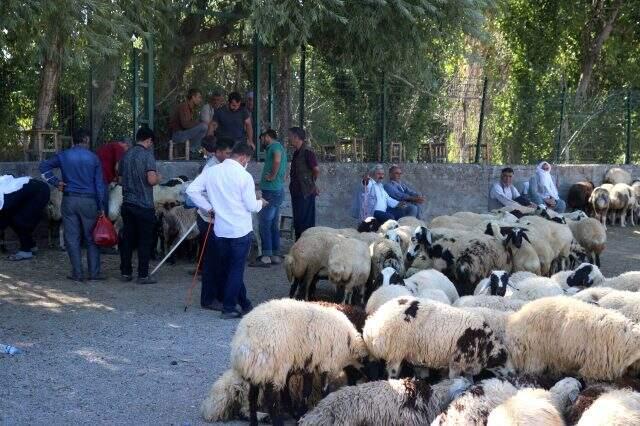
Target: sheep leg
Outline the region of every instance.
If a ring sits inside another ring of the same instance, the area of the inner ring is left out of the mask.
[[[596,266],[600,267],[600,258],[599,253],[595,253],[595,262]]]
[[[307,289],[306,300],[310,301],[315,300],[315,292],[317,283],[319,279],[316,273],[312,278],[310,283],[307,285]]]
[[[257,410],[259,387],[256,385],[250,383],[248,396],[249,404],[250,417],[249,421],[251,426],[257,426],[258,424],[257,414]]]
[[[310,407],[310,398],[312,393],[314,373],[312,372],[304,372],[303,375],[303,380],[302,399],[304,406],[302,407],[303,411],[303,415]]]
[[[327,396],[329,392],[329,387],[328,374],[327,372],[323,372],[322,374],[321,372],[321,390],[322,396],[323,398]]]
[[[359,305],[363,303],[361,293],[359,288],[354,288],[356,289],[353,289],[351,300],[351,304],[355,305]]]
[[[290,288],[289,294],[289,298],[294,298],[296,295],[296,291],[298,288],[300,281],[298,278],[294,278]]]
[[[346,366],[343,370],[346,377],[348,386],[352,386],[356,385],[357,381],[361,376],[361,374],[355,367],[351,366]]]
[[[264,390],[264,399],[267,406],[269,415],[274,426],[283,426],[284,422],[279,410],[279,404],[278,397],[279,393],[275,391],[272,383],[266,383]]]
[[[347,296],[345,292],[345,288],[344,286],[339,284],[336,289],[335,303],[341,304],[345,304],[345,299]]]

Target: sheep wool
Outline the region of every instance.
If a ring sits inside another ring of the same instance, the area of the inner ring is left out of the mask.
[[[371,263],[369,255],[369,249],[366,243],[352,238],[344,238],[336,242],[330,250],[328,258],[328,275],[329,281],[335,285],[338,291],[337,301],[344,303],[350,300],[352,295],[356,294],[361,297],[364,294],[367,281],[368,281],[371,269]]]
[[[601,395],[595,401],[584,413],[577,424],[579,426],[623,426],[636,425],[640,424],[640,393],[627,389],[622,389],[618,390],[612,390]]]
[[[458,293],[453,283],[441,272],[434,269],[430,269],[420,271],[405,280],[405,285],[410,288],[414,295],[420,298],[428,290],[441,290],[447,297],[450,304],[456,301],[459,297]]]
[[[367,319],[363,333],[363,337],[370,352],[374,357],[386,361],[389,377],[396,377],[400,372],[401,362],[405,361],[417,366],[433,368],[448,368],[450,378],[465,374],[477,375],[482,369],[500,367],[504,365],[507,355],[504,347],[480,315],[437,302],[409,297],[400,297],[386,303]]]
[[[640,293],[636,292],[622,291],[612,290],[598,300],[597,305],[603,308],[612,309],[619,312],[636,323],[640,322]]]
[[[368,425],[379,424],[393,426],[416,426],[428,424],[441,412],[446,408],[455,394],[467,388],[471,384],[466,379],[444,380],[434,385],[430,385],[422,379],[406,378],[398,380],[377,381],[343,388],[330,394],[300,420],[299,425],[304,426],[333,426]]]
[[[527,301],[535,300],[540,298],[556,296],[565,294],[561,286],[549,278],[543,277],[535,277],[526,279],[518,283],[511,296],[511,298]]]
[[[256,307],[240,321],[231,343],[231,358],[233,367],[244,378],[254,385],[271,384],[277,391],[284,387],[289,372],[298,370],[328,373],[330,377],[337,376],[345,366],[357,364],[358,360],[366,356],[367,352],[360,335],[346,316],[338,310],[316,304],[288,299],[279,299],[266,302]]]
[[[478,295],[476,296],[464,296],[457,300],[453,305],[459,307],[472,307],[487,308],[500,311],[516,311],[525,305],[526,301],[517,299],[507,298],[501,296],[483,295]]]
[[[529,302],[519,310],[510,315],[507,321],[505,341],[513,367],[520,373],[535,374],[577,375],[590,380],[613,380],[626,374],[630,370],[635,373],[640,365],[640,327],[618,312],[601,308],[569,297],[549,297]]]
[[[593,303],[597,304],[598,301],[607,294],[615,290],[608,287],[592,287],[583,290],[573,295],[572,297],[587,303]]]

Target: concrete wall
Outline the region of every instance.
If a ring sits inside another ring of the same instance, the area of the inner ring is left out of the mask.
[[[437,164],[407,163],[402,165],[405,179],[428,198],[424,210],[426,218],[461,211],[484,212],[488,207],[488,186],[498,179],[503,166],[464,164]],[[321,194],[317,200],[317,224],[337,227],[354,225],[355,220],[350,217],[350,208],[353,195],[359,188],[362,175],[373,165],[354,163],[322,163],[319,184]],[[552,173],[558,180],[561,197],[566,197],[568,189],[573,183],[583,180],[592,180],[596,185],[601,184],[604,174],[612,165],[559,165],[552,168]],[[195,176],[198,170],[199,164],[195,162],[159,162],[159,170],[164,179],[180,175]],[[6,174],[38,176],[37,163],[29,162],[19,163],[0,163],[0,174]],[[515,173],[514,182],[520,182],[528,179],[534,172],[535,166],[513,166]],[[262,163],[251,163],[248,170],[258,179],[262,167]],[[640,166],[621,166],[632,173],[633,177],[640,178]],[[286,190],[286,197],[283,209],[290,214],[290,201]]]

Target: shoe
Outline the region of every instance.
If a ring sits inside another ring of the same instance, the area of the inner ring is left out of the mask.
[[[89,278],[89,281],[105,281],[106,279],[106,277],[102,275],[97,275],[99,276]]]
[[[258,267],[267,268],[271,265],[271,261],[270,257],[266,256],[262,256],[262,257],[256,259],[252,261],[247,265],[250,267]]]
[[[280,264],[282,263],[282,259],[281,256],[271,256],[270,259],[272,264]]]
[[[216,311],[223,312],[223,305],[222,303],[218,301],[214,301],[214,302],[210,304],[205,306],[201,306],[202,308],[203,309]]]
[[[130,275],[126,275],[122,274],[120,278],[120,281],[123,282],[131,282],[132,280],[132,276]]]
[[[84,279],[80,277],[75,277],[71,275],[66,278],[76,283],[84,283]]]
[[[157,283],[157,280],[148,276],[146,277],[139,277],[136,281],[136,283],[142,285],[153,284]]]
[[[253,307],[253,306],[250,302],[249,305],[245,308],[243,308],[241,312],[243,314],[241,315],[245,315],[252,311]]]
[[[228,312],[222,312],[221,317],[223,319],[237,319],[242,317],[242,314],[239,312],[235,310],[234,311]]]

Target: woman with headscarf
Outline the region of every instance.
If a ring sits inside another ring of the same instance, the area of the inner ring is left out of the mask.
[[[537,165],[535,173],[529,180],[529,197],[534,204],[541,205],[545,205],[549,208],[559,213],[563,213],[566,208],[566,204],[559,196],[556,184],[554,182],[550,172],[551,168],[550,164],[546,161],[542,161]]]

